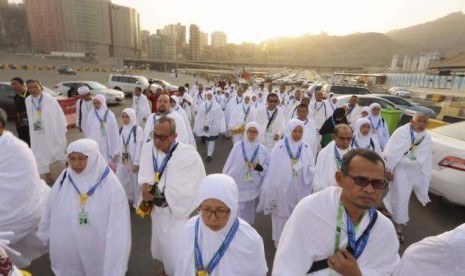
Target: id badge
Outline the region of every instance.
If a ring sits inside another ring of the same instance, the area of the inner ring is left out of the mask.
[[[123,152],[122,155],[122,163],[126,165],[128,164],[129,160],[129,153],[127,152]]]
[[[205,270],[201,270],[197,272],[197,276],[208,276],[208,272]]]
[[[253,173],[249,172],[248,172],[244,175],[243,180],[244,182],[249,183],[249,182],[253,182],[254,178]]]
[[[33,128],[34,132],[42,132],[44,131],[42,125],[41,121],[37,121],[33,123]]]
[[[89,225],[89,223],[88,212],[86,212],[82,210],[83,211],[79,212],[78,217],[78,221],[79,225],[84,227]]]
[[[292,167],[294,171],[298,171],[302,169],[303,166],[301,161],[299,161],[295,163]]]

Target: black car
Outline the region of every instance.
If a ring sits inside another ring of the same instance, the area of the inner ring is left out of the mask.
[[[58,69],[58,73],[61,75],[76,75],[76,73],[72,67],[68,66],[63,66]]]

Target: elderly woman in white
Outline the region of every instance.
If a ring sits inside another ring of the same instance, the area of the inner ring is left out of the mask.
[[[262,133],[262,128],[255,122],[250,122],[246,124],[244,140],[234,145],[230,153],[223,169],[223,173],[232,177],[235,181],[239,190],[239,217],[243,219],[252,225],[254,224],[257,201],[260,191],[263,179],[266,174],[270,157],[268,149],[263,145],[259,143],[259,138]]]
[[[190,219],[186,224],[179,242],[179,253],[175,270],[174,276],[197,275],[201,276],[212,275],[220,276],[241,275],[251,275],[264,276],[267,272],[267,268],[264,251],[263,240],[255,230],[248,223],[237,217],[238,203],[238,192],[236,184],[231,177],[220,174],[214,174],[204,177],[200,184],[200,192],[197,201],[200,214]]]
[[[365,117],[366,118],[360,118],[355,122],[355,126],[354,135],[351,144],[351,149],[366,149],[371,150],[381,155],[382,151],[380,146],[377,140],[371,137],[371,124],[369,119]]]

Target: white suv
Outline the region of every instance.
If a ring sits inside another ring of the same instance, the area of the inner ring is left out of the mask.
[[[132,95],[133,92],[136,87],[140,87],[143,90],[149,86],[149,83],[147,78],[143,76],[137,75],[110,74],[108,80],[107,87],[110,88],[117,90],[123,91],[125,95]]]

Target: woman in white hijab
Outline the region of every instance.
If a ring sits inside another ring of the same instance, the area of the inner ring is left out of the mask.
[[[137,118],[135,111],[131,108],[125,108],[121,114],[123,125],[119,131],[120,136],[118,150],[113,161],[117,163],[116,174],[124,189],[129,202],[136,205],[139,197],[140,189],[137,181],[137,177],[139,169],[139,161],[141,150],[143,143],[143,131],[141,127],[136,125]],[[137,209],[137,206],[133,207]]]
[[[351,145],[351,149],[366,149],[374,151],[380,155],[382,154],[381,149],[377,140],[371,137],[371,124],[369,118],[359,118],[355,123],[355,133],[352,140]]]
[[[250,122],[255,120],[256,111],[254,106],[251,104],[252,100],[252,94],[248,92],[243,94],[243,102],[235,107],[235,109],[232,114],[234,115],[230,118],[229,127],[233,135],[232,141],[234,145],[237,142],[242,141],[246,123]]]
[[[371,132],[372,132],[371,136],[376,140],[377,140],[382,150],[384,150],[385,147],[390,137],[387,123],[384,118],[383,119],[380,115],[381,107],[378,103],[372,103],[370,106],[370,113],[367,118],[370,120],[371,126]]]
[[[244,140],[234,145],[230,153],[223,169],[223,173],[232,177],[235,181],[239,190],[239,217],[245,220],[252,226],[255,220],[256,205],[263,179],[266,174],[270,156],[267,148],[263,145],[259,143],[259,138],[262,133],[262,128],[255,122],[250,122],[246,124],[245,132],[245,136]]]
[[[175,270],[174,276],[199,275],[214,275],[219,276],[242,275],[251,275],[264,276],[267,272],[267,268],[264,251],[263,240],[256,231],[248,223],[237,217],[238,203],[238,192],[236,184],[231,177],[220,174],[213,174],[203,178],[200,184],[200,192],[197,201],[199,208],[200,215],[195,216],[187,222],[181,236],[178,248],[179,253]]]
[[[270,163],[268,168],[268,172],[263,182],[263,187],[261,192],[259,205],[257,211],[272,215],[272,238],[277,246],[283,227],[290,216],[294,208],[301,199],[312,193],[312,185],[315,169],[315,164],[314,155],[310,145],[303,141],[304,122],[297,119],[291,119],[287,126],[287,132],[284,138],[275,145],[271,154]]]
[[[225,123],[224,114],[221,107],[213,98],[213,93],[210,89],[206,93],[206,98],[204,102],[199,106],[195,120],[194,128],[194,132],[198,137],[202,137],[206,142],[207,146],[207,162],[210,162],[214,151],[216,141],[221,133],[226,133],[226,128]]]
[[[51,190],[45,211],[40,222],[38,236],[44,243],[50,241],[50,259],[54,275],[85,275],[89,276],[112,275],[125,275],[131,246],[131,229],[129,211],[126,195],[122,186],[115,175],[109,168],[104,158],[99,152],[97,143],[90,139],[80,139],[70,144],[67,150],[69,167],[62,172]]]
[[[107,108],[106,100],[103,95],[97,95],[93,97],[94,112],[89,113],[87,120],[86,125],[87,138],[92,139],[98,143],[100,152],[107,162],[110,161],[112,156],[117,152],[118,148],[118,131],[117,122],[115,116],[113,112]]]

